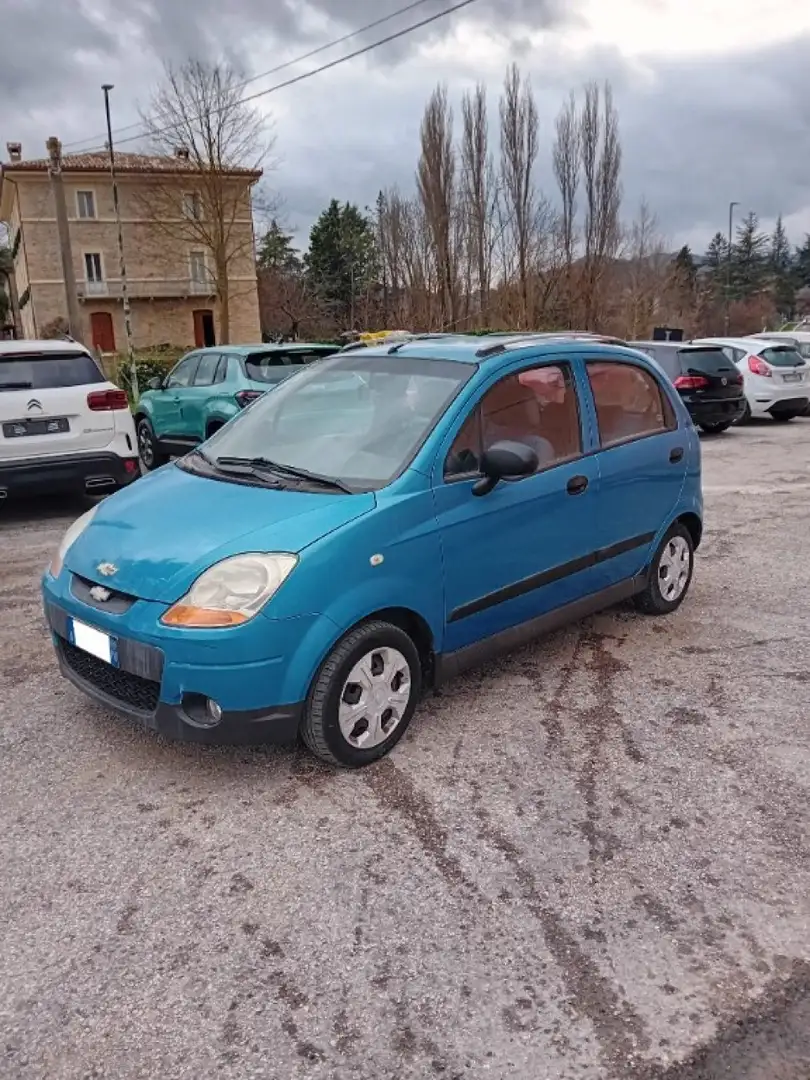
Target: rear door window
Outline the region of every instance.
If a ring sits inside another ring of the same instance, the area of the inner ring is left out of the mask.
[[[194,377],[194,386],[210,386],[214,381],[215,374],[220,361],[220,354],[216,353],[206,353],[201,356],[198,368]]]
[[[99,384],[106,381],[94,360],[87,353],[68,352],[60,353],[0,354],[0,390],[39,390]]]
[[[672,407],[666,399],[657,379],[649,372],[636,365],[620,362],[593,362],[586,365],[595,404],[601,445],[605,447],[674,429],[676,422]]]

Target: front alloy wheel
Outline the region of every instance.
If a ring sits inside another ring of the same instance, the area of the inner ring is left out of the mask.
[[[145,469],[149,471],[156,469],[168,461],[168,457],[158,451],[157,445],[154,433],[150,423],[147,419],[140,419],[137,428],[137,440],[139,456]]]

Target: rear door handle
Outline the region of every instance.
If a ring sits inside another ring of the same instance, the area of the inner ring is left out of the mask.
[[[579,494],[585,491],[589,482],[587,477],[583,475],[577,475],[568,480],[567,486],[567,493],[574,495]]]
[[[671,450],[669,455],[669,459],[671,463],[676,463],[682,460],[684,455],[684,449],[681,447],[676,447]]]

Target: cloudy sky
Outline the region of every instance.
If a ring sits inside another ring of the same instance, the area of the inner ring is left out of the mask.
[[[624,157],[625,216],[631,218],[642,196],[649,200],[669,244],[689,243],[701,252],[714,231],[727,229],[728,201],[757,211],[766,226],[781,212],[795,243],[810,227],[810,5],[783,0],[568,0],[476,0],[466,8],[402,40],[259,100],[274,124],[278,165],[270,180],[283,198],[285,221],[301,238],[330,197],[370,205],[381,186],[412,188],[422,108],[435,83],[444,81],[454,102],[480,79],[490,88],[492,115],[507,63],[516,59],[533,81],[543,132],[537,180],[552,197],[551,150],[554,117],[566,95],[589,79],[610,79],[619,111]],[[404,6],[407,0],[188,0],[0,0],[4,47],[0,73],[0,143],[22,140],[25,157],[42,156],[48,135],[90,146],[105,128],[100,83],[114,82],[114,127],[132,125],[167,59],[228,57],[254,76]],[[309,69],[449,6],[454,0],[424,0],[415,10],[275,77],[256,80],[252,92]]]

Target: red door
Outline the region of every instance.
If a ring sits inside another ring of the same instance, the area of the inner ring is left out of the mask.
[[[215,330],[213,312],[210,310],[207,309],[203,310],[194,310],[193,315],[195,342],[195,347],[210,347],[216,344]]]
[[[91,323],[91,334],[93,347],[98,349],[103,353],[115,353],[115,341],[112,315],[108,312],[95,312],[90,315]]]

